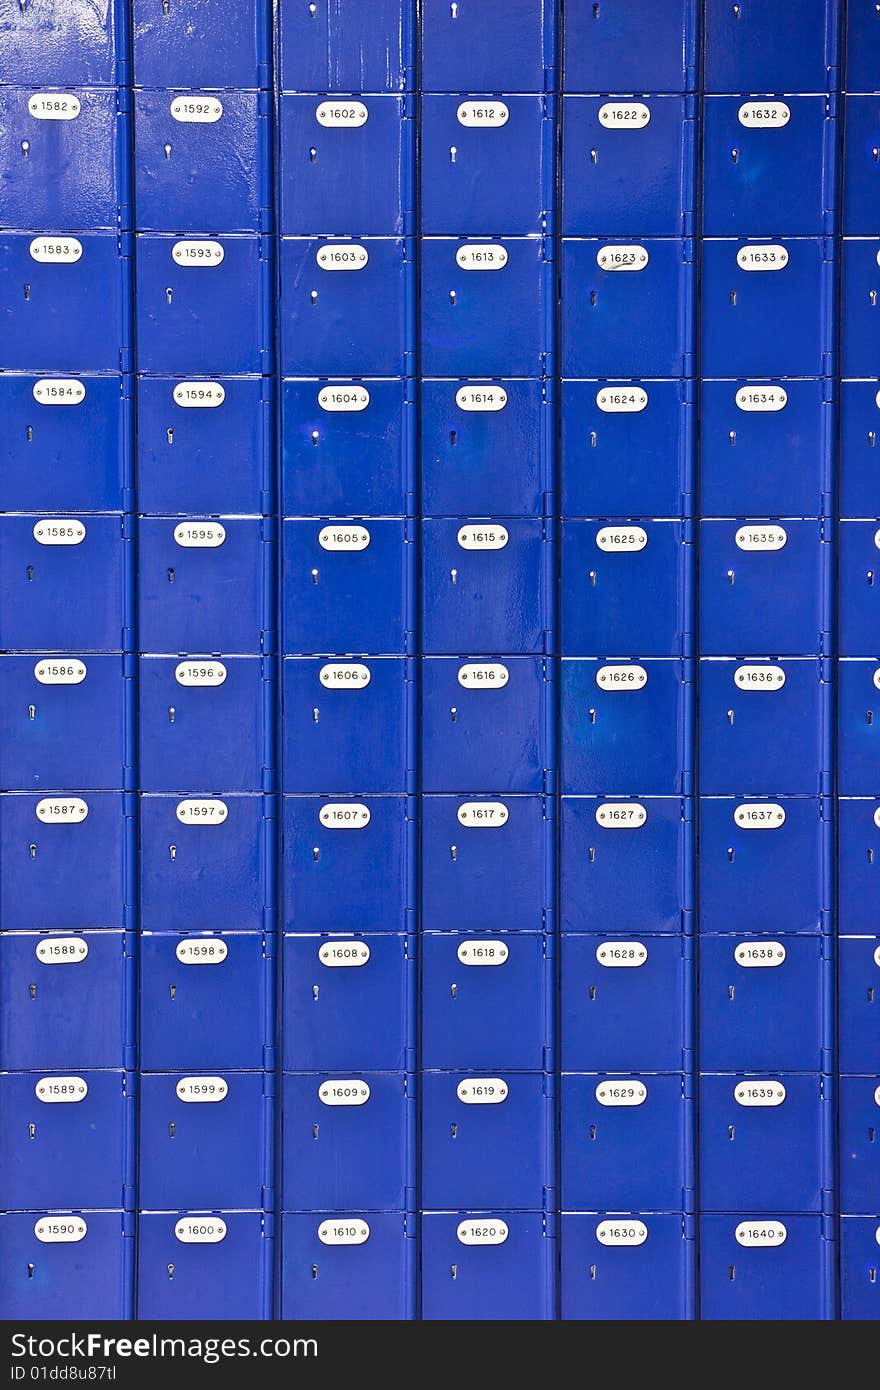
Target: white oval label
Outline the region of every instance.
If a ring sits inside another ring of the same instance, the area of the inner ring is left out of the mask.
[[[185,1103],[218,1103],[224,1101],[228,1094],[228,1085],[224,1078],[217,1076],[183,1076],[176,1085],[176,1094],[178,1099]]]
[[[369,961],[371,952],[369,946],[365,942],[351,941],[336,941],[324,943],[320,947],[318,953],[319,962],[329,968],[358,968],[363,966]]]
[[[509,960],[509,947],[501,940],[477,939],[462,942],[457,949],[457,957],[460,963],[469,967],[492,967],[503,966]]]
[[[331,244],[321,246],[316,253],[316,262],[319,268],[329,272],[360,271],[367,265],[369,258],[367,248],[359,244]]]
[[[175,1236],[181,1243],[190,1244],[216,1244],[221,1242],[225,1239],[227,1232],[226,1222],[217,1217],[193,1217],[178,1219],[175,1225]]]
[[[80,660],[62,660],[43,658],[34,665],[34,676],[39,683],[45,685],[79,685],[84,681],[87,671],[85,663]]]
[[[779,828],[785,823],[786,815],[784,808],[777,803],[761,802],[754,803],[743,803],[735,808],[733,817],[736,825],[742,828],[753,830],[774,830]]]
[[[771,103],[757,103],[753,101],[744,102],[739,108],[738,117],[740,124],[747,128],[753,129],[760,128],[780,128],[787,125],[791,116],[790,108],[786,103],[775,101]]]
[[[736,1227],[735,1236],[739,1245],[746,1247],[777,1247],[783,1244],[787,1237],[787,1230],[784,1224],[778,1221],[759,1221],[742,1222]]]
[[[596,403],[603,413],[639,413],[646,408],[648,401],[648,393],[640,387],[630,388],[614,388],[604,387],[597,392]]]
[[[765,245],[761,246],[743,246],[737,253],[737,263],[740,268],[746,271],[780,271],[787,266],[789,259],[789,253],[785,247],[778,245]]]
[[[85,1080],[78,1076],[64,1076],[50,1077],[46,1076],[41,1078],[35,1083],[34,1092],[38,1100],[44,1103],[79,1103],[88,1095],[88,1086]]]
[[[361,1079],[346,1079],[342,1080],[325,1081],[319,1086],[318,1093],[319,1098],[326,1106],[361,1106],[367,1102],[371,1094],[369,1085]]]
[[[208,661],[202,662],[190,660],[179,663],[175,670],[175,679],[183,687],[218,687],[226,681],[227,675],[227,667],[220,661]]]
[[[640,1246],[646,1242],[648,1235],[648,1229],[644,1222],[638,1220],[612,1219],[606,1218],[596,1226],[596,1237],[600,1244],[611,1247],[618,1246]]]
[[[176,264],[189,267],[216,267],[223,262],[225,253],[223,245],[219,241],[203,239],[183,239],[175,242],[172,248],[172,256]]]
[[[370,544],[370,533],[365,527],[353,525],[343,526],[336,525],[323,527],[318,536],[319,544],[326,551],[336,551],[357,552],[365,550]]]
[[[457,120],[463,127],[485,127],[498,128],[504,126],[509,118],[509,110],[506,104],[500,101],[483,102],[479,101],[464,101],[457,107]]]
[[[596,959],[601,966],[612,968],[637,968],[643,966],[648,957],[647,947],[642,942],[622,942],[604,941],[596,948]]]
[[[219,382],[191,380],[179,382],[175,387],[173,393],[174,403],[183,408],[217,408],[225,402],[225,389]]]
[[[601,270],[612,272],[638,272],[643,270],[649,262],[649,255],[647,249],[640,245],[604,245],[596,252],[596,261]]]
[[[80,260],[83,250],[81,242],[73,237],[37,236],[30,241],[29,252],[32,259],[41,264],[71,264]]]
[[[201,95],[192,95],[188,96],[176,96],[171,102],[169,110],[173,118],[179,123],[200,123],[213,124],[223,116],[223,107],[221,101],[216,97]]]
[[[595,820],[602,828],[619,829],[627,829],[640,828],[646,824],[647,818],[647,809],[642,804],[627,802],[606,802],[598,806],[595,812]]]
[[[329,413],[346,412],[359,412],[365,410],[370,402],[369,390],[361,386],[332,385],[323,387],[318,394],[318,402],[322,409]]]
[[[738,408],[742,411],[747,413],[764,412],[775,413],[784,409],[788,402],[787,392],[780,386],[762,386],[754,384],[748,384],[737,389],[735,398]]]
[[[508,1237],[508,1228],[505,1222],[499,1219],[487,1219],[469,1218],[459,1223],[457,1230],[457,1237],[460,1243],[467,1246],[492,1246],[504,1244]]]
[[[321,685],[329,689],[362,689],[369,685],[371,678],[371,672],[366,666],[360,663],[329,663],[321,667],[320,676]]]
[[[505,247],[499,244],[473,244],[469,243],[459,247],[456,253],[456,264],[464,271],[497,271],[503,269],[508,263],[508,253]]]
[[[48,1215],[37,1219],[34,1226],[34,1236],[42,1243],[77,1243],[87,1235],[87,1224],[80,1216],[66,1216]]]
[[[598,110],[598,118],[601,125],[608,129],[642,129],[649,123],[651,116],[650,109],[642,102],[609,102],[603,104]]]
[[[738,942],[734,949],[734,958],[737,964],[745,968],[774,968],[780,966],[786,959],[785,947],[778,941],[758,942]]]
[[[228,956],[228,947],[225,940],[211,937],[187,939],[178,943],[175,952],[177,960],[182,964],[189,965],[205,966],[218,964],[224,962]]]
[[[86,802],[80,798],[73,797],[69,798],[44,798],[37,802],[36,813],[39,820],[46,824],[65,824],[80,823],[85,820],[88,814],[88,807]]]
[[[737,1103],[746,1108],[761,1107],[769,1107],[774,1108],[782,1104],[786,1098],[786,1089],[782,1083],[767,1080],[761,1081],[738,1082],[734,1089],[734,1095]]]
[[[491,1105],[503,1103],[508,1098],[508,1085],[503,1079],[497,1078],[467,1078],[459,1082],[456,1091],[458,1099],[464,1104],[484,1104]]]
[[[321,807],[319,814],[319,821],[323,827],[333,829],[363,829],[370,823],[371,813],[368,807],[362,803],[354,802],[343,802],[341,803],[327,803]]]
[[[624,665],[604,665],[599,668],[596,675],[596,681],[600,688],[610,691],[629,691],[642,689],[647,685],[648,673],[643,666],[636,664],[626,664]]]
[[[875,1105],[880,1106],[880,1084],[875,1088],[874,1095],[874,1101]]]
[[[505,548],[508,543],[509,537],[507,529],[501,525],[469,524],[460,528],[457,535],[458,544],[462,549],[472,551],[493,551]]]
[[[647,1097],[647,1088],[642,1082],[632,1079],[624,1080],[608,1080],[598,1083],[595,1092],[596,1098],[600,1104],[606,1107],[630,1107],[642,1105]]]
[[[501,663],[473,663],[459,668],[457,676],[458,682],[463,688],[474,690],[500,689],[506,685],[509,679],[509,672],[507,667]]]
[[[356,100],[330,101],[324,100],[316,109],[316,118],[319,124],[326,128],[353,127],[362,127],[368,119],[368,110],[365,104]]]
[[[508,399],[507,393],[503,388],[486,385],[480,386],[465,386],[458,389],[455,398],[458,408],[467,412],[485,412],[492,413],[500,411],[506,407]]]
[[[786,674],[784,669],[778,666],[749,664],[745,664],[737,667],[734,676],[737,686],[745,689],[757,691],[776,691],[784,686],[786,679]]]
[[[606,552],[622,551],[629,552],[637,552],[643,550],[649,541],[646,531],[641,526],[622,526],[620,527],[603,527],[596,533],[596,543],[599,549]]]
[[[742,527],[737,531],[735,539],[738,548],[744,551],[777,551],[782,549],[787,542],[787,531],[780,525],[767,525],[758,527]]]
[[[43,964],[53,965],[81,963],[88,955],[88,943],[81,937],[48,937],[40,940],[35,948],[36,958]]]
[[[45,546],[75,546],[81,544],[86,534],[86,528],[80,520],[64,518],[62,519],[41,519],[36,522],[33,528],[33,535],[37,542]]]
[[[873,954],[874,963],[880,968],[880,945],[875,950]]]
[[[226,537],[226,532],[224,527],[218,523],[189,523],[177,525],[174,532],[174,539],[181,548],[218,548],[224,544]]]
[[[367,1222],[360,1219],[344,1218],[337,1220],[325,1220],[318,1226],[318,1235],[321,1242],[325,1245],[331,1246],[354,1245],[363,1245],[370,1237],[370,1228]]]
[[[28,101],[28,113],[36,119],[45,120],[68,121],[80,116],[81,104],[77,97],[68,93],[53,93],[39,92],[31,95]]]
[[[876,548],[880,549],[880,528],[874,534],[874,543]]]
[[[40,378],[34,384],[32,391],[34,399],[38,404],[46,406],[56,405],[61,406],[80,405],[87,395],[85,385],[81,381],[65,378]]]
[[[224,823],[228,814],[228,808],[222,800],[205,798],[187,798],[178,803],[176,809],[176,815],[179,822],[188,825],[215,825]]]
[[[460,805],[457,812],[458,822],[463,826],[469,828],[498,828],[504,826],[509,818],[508,808],[504,803],[498,802],[481,801],[479,802],[465,802]]]

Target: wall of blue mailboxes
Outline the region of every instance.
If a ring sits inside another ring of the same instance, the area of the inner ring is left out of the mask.
[[[872,0],[373,0],[59,0],[0,0],[0,865],[0,1310],[6,1318],[861,1319],[880,1313],[880,335],[880,12]]]

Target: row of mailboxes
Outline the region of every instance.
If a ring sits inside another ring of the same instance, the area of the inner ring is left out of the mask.
[[[178,379],[138,377],[138,504],[141,512],[259,514],[271,490],[272,398],[268,378],[238,377]],[[694,383],[668,380],[607,381],[564,381],[561,386],[560,501],[564,516],[671,517],[685,514],[693,482]],[[412,509],[412,387],[402,379],[285,380],[281,386],[282,505],[286,515],[398,515]],[[421,504],[426,515],[540,515],[551,480],[553,403],[540,380],[423,380],[421,387]],[[826,509],[828,443],[835,413],[825,380],[705,381],[701,384],[701,510],[707,516],[821,516]],[[4,495],[8,509],[41,506],[121,510],[132,399],[128,378],[90,375],[57,379],[5,372],[0,375],[0,401],[10,429]],[[839,415],[841,514],[851,518],[880,515],[880,492],[873,454],[880,432],[877,380],[841,382]],[[254,462],[244,474],[237,463],[244,453]],[[522,464],[514,471],[502,465],[512,456]]]
[[[580,1320],[680,1320],[694,1316],[694,1253],[697,1222],[675,1213],[564,1213],[555,1227],[536,1213],[489,1210],[410,1214],[369,1212],[362,1216],[285,1212],[278,1227],[262,1212],[170,1211],[141,1212],[137,1219],[138,1317],[160,1320],[270,1317],[274,1232],[281,1234],[280,1315],[297,1319],[401,1320],[414,1316],[416,1260],[421,1272],[420,1314],[424,1320],[539,1320],[555,1316],[557,1243],[562,1257],[558,1283],[562,1318]],[[711,1214],[699,1220],[701,1260],[700,1300],[703,1317],[715,1320],[816,1320],[833,1316],[837,1247],[822,1217],[784,1212],[780,1218]],[[11,1318],[125,1316],[130,1305],[133,1216],[126,1212],[5,1213],[0,1218],[0,1290]],[[877,1314],[877,1216],[842,1218],[839,1231],[841,1314],[846,1319],[872,1320]]]
[[[560,930],[577,933],[688,932],[695,903],[692,869],[694,805],[675,796],[609,798],[565,795],[561,801]],[[274,832],[271,797],[223,793],[140,797],[141,926],[148,931],[262,931]],[[2,913],[5,930],[121,928],[129,919],[133,800],[121,793],[89,792],[78,795],[29,793],[0,795],[0,841],[4,862]],[[487,797],[481,788],[477,800],[433,795],[422,799],[422,908],[427,931],[479,933],[540,932],[552,903],[552,805],[539,795]],[[368,933],[408,932],[415,901],[412,880],[417,815],[412,797],[340,794],[331,802],[316,796],[284,797],[285,930],[337,933],[341,916]],[[702,798],[700,894],[703,933],[820,934],[830,904],[825,852],[831,821],[830,808],[812,797],[770,799],[762,791],[760,799]],[[880,856],[880,800],[842,797],[839,804],[839,919],[842,936],[874,935],[880,885],[874,881]]]
[[[703,79],[709,92],[820,92],[826,90],[831,67],[838,62],[836,6],[828,0],[807,0],[795,19],[784,0],[743,3],[736,12],[722,0],[710,0],[699,18],[693,0],[678,0],[659,11],[646,0],[609,0],[600,6],[580,5],[565,14],[560,33],[565,90],[677,92],[693,88],[700,30],[705,48]],[[382,0],[366,19],[355,0],[322,0],[314,7],[282,6],[277,21],[277,78],[283,91],[391,92],[403,88],[414,61],[415,15],[406,0]],[[553,60],[555,9],[541,0],[510,0],[477,6],[473,0],[461,0],[454,11],[445,0],[431,0],[422,7],[419,41],[422,88],[427,91],[543,91]],[[160,0],[133,0],[131,54],[134,84],[245,88],[267,85],[270,8],[261,0],[163,5]],[[2,30],[0,81],[114,83],[126,46],[123,4],[107,5],[98,15],[82,0],[63,6],[43,0],[10,12]],[[877,39],[871,0],[853,0],[847,15],[846,71],[848,91],[871,91],[876,84]]]
[[[559,1043],[563,1069],[634,1067],[640,1071],[680,1071],[697,1029],[702,1067],[709,1072],[736,1068],[819,1071],[830,1054],[832,960],[827,937],[702,934],[696,1012],[691,1001],[692,944],[689,938],[643,934],[630,942],[611,935],[566,935],[559,947],[539,932],[466,933],[435,930],[429,917],[420,943],[422,1062],[427,1069],[495,1068],[540,1071],[551,1055],[554,976],[558,949],[561,981]],[[290,1070],[397,1070],[411,1063],[416,950],[412,936],[356,933],[285,935],[282,956],[283,1065]],[[145,1071],[180,1066],[260,1068],[272,1041],[272,940],[263,934],[212,930],[201,934],[144,933],[139,946],[140,1061]],[[119,1067],[128,1055],[134,1035],[130,997],[134,939],[117,931],[90,931],[75,935],[4,932],[1,936],[3,1026],[0,1036],[0,1070],[10,1071],[62,1066],[72,1056],[83,1067]],[[877,1069],[878,938],[843,938],[838,946],[840,1070],[857,1076]]]
[[[278,1233],[281,1239],[280,1315],[298,1320],[400,1320],[414,1316],[416,1261],[421,1269],[421,1317],[426,1320],[542,1320],[555,1315],[557,1244],[562,1257],[558,1283],[564,1320],[681,1320],[694,1316],[695,1219],[671,1213],[563,1213],[557,1228],[536,1213],[489,1210],[410,1214],[369,1212],[362,1216],[285,1212],[277,1226],[262,1212],[170,1211],[141,1212],[137,1219],[138,1317],[159,1320],[271,1317],[272,1262]],[[833,1316],[837,1247],[822,1217],[784,1212],[780,1218],[711,1214],[699,1220],[701,1260],[700,1300],[703,1317],[715,1320],[817,1320]],[[0,1215],[0,1289],[9,1317],[121,1317],[129,1312],[134,1217],[129,1213],[84,1211]],[[869,1321],[877,1316],[878,1218],[844,1216],[839,1227],[841,1316]]]
[[[133,92],[134,188],[137,225],[146,231],[267,231],[271,196],[268,94],[252,90],[209,91],[164,87]],[[280,229],[283,234],[398,236],[412,227],[414,112],[404,97],[388,95],[354,97],[285,94],[279,98],[280,168]],[[629,97],[569,96],[562,99],[562,232],[568,236],[680,236],[689,232],[694,202],[694,97],[668,96]],[[552,200],[554,119],[546,94],[488,94],[422,95],[419,112],[422,168],[421,225],[425,234],[524,234],[543,230]],[[710,96],[704,101],[703,194],[705,235],[818,236],[829,230],[837,130],[826,95]],[[114,90],[0,87],[9,175],[3,195],[4,221],[8,226],[54,225],[67,231],[115,225],[129,216],[120,133],[128,127]],[[871,236],[875,173],[872,153],[880,119],[876,97],[844,97],[844,233]],[[94,151],[115,144],[116,161],[97,160]]]
[[[817,1073],[772,1072],[701,1075],[699,1141],[702,1205],[707,1211],[818,1212],[829,1181],[834,1129],[831,1079]],[[285,1073],[281,1090],[283,1144],[280,1177],[284,1203],[314,1210],[391,1210],[404,1206],[410,1177],[414,1093],[411,1079],[399,1072],[364,1072],[353,1076],[313,1072]],[[427,1072],[421,1078],[422,1191],[425,1208],[484,1207],[541,1209],[553,1149],[552,1077],[537,1073]],[[692,1104],[681,1074],[564,1074],[561,1083],[562,1206],[588,1210],[599,1194],[610,1211],[681,1210],[692,1184]],[[139,1193],[144,1207],[259,1207],[266,1184],[272,1102],[266,1091],[272,1080],[261,1072],[204,1073],[143,1073],[139,1085]],[[0,1174],[4,1203],[13,1209],[119,1205],[125,1181],[131,1106],[130,1080],[122,1073],[79,1068],[77,1074],[7,1073],[0,1078],[0,1122],[5,1138]],[[876,1210],[878,1091],[875,1077],[842,1077],[838,1085],[841,1210],[866,1215]],[[632,1152],[650,1153],[650,1160],[633,1168]]]
[[[138,366],[147,373],[259,373],[270,365],[272,295],[268,239],[257,234],[210,234],[188,237],[145,232],[135,238]],[[562,245],[562,374],[567,377],[677,377],[690,374],[695,252],[689,240],[648,238],[634,240],[566,239]],[[828,373],[833,259],[829,243],[819,237],[775,241],[707,240],[702,245],[702,367],[708,377],[817,377]],[[411,243],[392,236],[352,241],[285,236],[281,240],[281,360],[285,374],[405,375],[413,275]],[[485,241],[425,237],[422,243],[422,368],[428,375],[539,375],[549,346],[546,239],[537,236]],[[877,368],[878,239],[852,238],[842,241],[842,369],[846,377],[869,377]],[[11,304],[36,340],[39,316],[51,318],[53,297],[39,285],[69,273],[72,296],[93,308],[84,253],[82,266],[35,266],[36,296],[26,302],[14,280],[9,289]],[[324,267],[321,256],[354,263]]]

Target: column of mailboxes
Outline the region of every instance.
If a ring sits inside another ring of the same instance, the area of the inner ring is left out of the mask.
[[[843,161],[839,474],[838,759],[838,1066],[840,1074],[838,1108],[841,1274],[841,1316],[850,1319],[876,1319],[880,1313],[880,917],[880,743],[880,610],[880,477],[877,466],[880,432],[880,97],[880,12],[865,0],[850,0],[843,86],[844,157]]]
[[[704,1319],[814,1319],[834,1316],[833,1075],[830,670],[834,424],[832,308],[835,265],[836,7],[825,0],[731,5],[714,0],[705,7],[703,74],[699,653],[699,1174],[701,1215],[701,1308]]]
[[[4,172],[0,203],[0,400],[5,439],[0,524],[0,852],[3,862],[0,945],[0,1301],[5,1318],[125,1317],[129,1312],[132,1271],[132,859],[133,698],[130,603],[130,371],[128,136],[121,6],[4,5],[0,22],[0,156]]]
[[[570,6],[564,16],[561,181],[561,801],[560,940],[562,1317],[572,1319],[676,1319],[692,1316],[693,1249],[692,934],[692,468],[693,396],[692,370],[695,23],[690,3]]]
[[[327,1319],[400,1319],[412,1316],[415,1302],[414,1075],[415,686],[413,649],[415,604],[413,314],[415,269],[412,237],[413,143],[413,6],[396,0],[365,6],[356,0],[326,0],[315,7],[283,2],[278,8],[278,173],[280,304],[278,325],[281,371],[283,980],[281,1014],[281,1316]]]
[[[552,1024],[555,965],[553,897],[554,792],[553,643],[553,418],[554,258],[553,251],[555,6],[543,1],[426,0],[421,11],[420,370],[422,740],[421,745],[421,1316],[425,1319],[542,1319],[554,1317],[556,1249]]]
[[[269,19],[263,0],[136,0],[132,7],[136,296],[140,886],[138,1229],[137,1314],[141,1318],[258,1317],[271,1311],[274,990],[272,769],[274,764],[272,381]]]

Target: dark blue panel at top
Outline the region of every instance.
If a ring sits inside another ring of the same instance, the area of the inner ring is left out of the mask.
[[[880,69],[880,21],[875,0],[848,0],[846,22],[846,34],[847,44],[845,74],[845,89],[851,92],[874,92],[878,85],[877,74]]]
[[[120,0],[26,0],[0,0],[0,83],[105,85],[115,82],[119,32],[125,21],[126,5]]]
[[[0,88],[0,226],[71,231],[82,229],[116,228],[119,218],[119,203],[122,198],[116,92],[103,90],[31,90],[19,87]]]
[[[204,88],[250,88],[267,85],[269,66],[268,39],[269,7],[266,0],[161,0],[129,0],[133,16],[133,80],[137,86]],[[297,9],[307,16],[309,7],[298,4]]]
[[[837,10],[834,0],[742,0],[735,5],[729,0],[707,0],[704,9],[704,83],[707,92],[824,92],[828,81],[827,68],[835,61]],[[867,10],[867,0],[854,0]]]
[[[693,85],[696,56],[696,32],[692,0],[664,0],[661,6],[650,0],[604,0],[598,5],[582,0],[565,8],[563,45],[564,85],[567,92],[680,92]]]
[[[472,0],[460,0],[454,5],[448,0],[425,0],[421,7],[421,89],[426,92],[542,92],[545,87],[545,68],[553,64],[551,47],[554,5],[547,0]]]
[[[366,7],[362,0],[319,0],[313,4],[286,2],[278,5],[280,32],[280,81],[283,92],[378,92],[402,90],[415,58],[409,48],[412,8],[410,0],[372,0]]]

